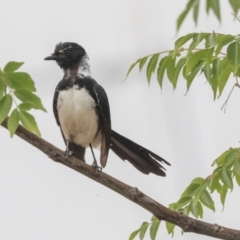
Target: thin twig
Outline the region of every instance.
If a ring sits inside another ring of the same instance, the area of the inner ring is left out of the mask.
[[[237,86],[239,87],[240,86],[238,80],[238,76],[235,76]]]
[[[226,112],[227,104],[230,97],[235,87],[239,85],[236,83],[235,83],[232,88],[226,100],[221,108],[222,111],[224,108],[224,114]]]
[[[230,13],[237,19],[240,23],[240,21],[239,17],[236,17],[238,16],[233,13]]]

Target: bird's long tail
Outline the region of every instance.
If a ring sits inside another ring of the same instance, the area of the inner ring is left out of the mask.
[[[115,154],[119,156],[122,160],[126,160],[130,162],[133,166],[143,173],[146,174],[153,173],[160,176],[166,176],[165,169],[160,163],[164,163],[168,165],[171,165],[168,162],[159,156],[145,148],[132,141],[112,130],[111,137],[111,142],[110,147]]]

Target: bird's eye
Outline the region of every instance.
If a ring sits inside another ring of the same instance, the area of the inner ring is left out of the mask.
[[[70,53],[70,50],[66,50],[63,52],[67,55],[71,54]]]

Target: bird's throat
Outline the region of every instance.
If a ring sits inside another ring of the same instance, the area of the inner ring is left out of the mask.
[[[89,65],[88,61],[88,57],[84,57],[81,61],[76,64],[73,65],[66,69],[64,69],[65,77],[69,77],[69,76],[73,77],[75,76],[84,77],[91,76],[90,66]]]

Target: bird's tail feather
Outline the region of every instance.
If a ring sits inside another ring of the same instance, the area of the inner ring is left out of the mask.
[[[145,148],[132,141],[112,130],[111,137],[111,142],[110,147],[113,151],[117,155],[123,160],[127,160],[136,168],[140,171],[145,174],[153,173],[160,176],[166,176],[165,169],[159,162],[164,163],[168,165],[170,165],[168,162],[159,156]]]

